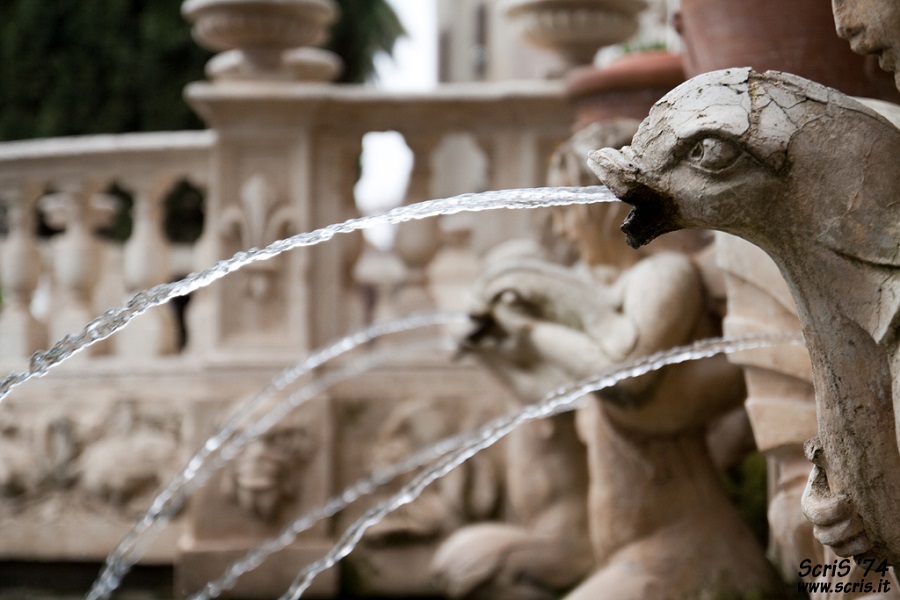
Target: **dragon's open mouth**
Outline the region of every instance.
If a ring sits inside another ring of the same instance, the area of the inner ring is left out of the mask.
[[[633,207],[620,228],[626,235],[626,241],[632,248],[638,248],[650,242],[661,235],[677,230],[681,228],[678,224],[676,204],[670,199],[648,186],[635,182],[625,194],[619,197],[624,202],[629,204]]]
[[[636,161],[626,157],[627,147],[621,151],[608,148],[590,153],[589,166],[619,199],[633,207],[620,229],[626,234],[626,242],[633,248],[639,248],[662,234],[680,229],[677,218],[677,208],[675,202],[663,194],[640,181],[641,170]]]

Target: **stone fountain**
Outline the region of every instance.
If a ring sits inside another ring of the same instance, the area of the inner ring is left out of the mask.
[[[692,81],[660,103],[623,156],[604,151],[593,164],[613,188],[638,207],[629,227],[635,244],[674,228],[715,225],[755,240],[777,258],[795,293],[810,347],[819,395],[820,435],[807,449],[815,466],[803,505],[821,539],[840,553],[895,561],[900,553],[892,500],[896,497],[897,451],[892,400],[897,398],[897,222],[893,164],[897,133],[881,116],[830,90],[792,77],[733,70]],[[563,415],[520,432],[503,463],[491,455],[443,483],[421,506],[396,515],[371,533],[362,552],[374,593],[409,593],[425,591],[430,553],[453,528],[498,514],[496,461],[504,465],[509,503],[519,519],[462,527],[438,552],[431,568],[447,592],[456,597],[543,598],[562,594],[588,577],[569,598],[644,598],[771,588],[774,579],[761,551],[718,486],[718,468],[726,454],[705,433],[727,427],[744,395],[739,372],[723,360],[666,369],[591,397],[576,417]],[[302,225],[340,220],[346,210],[332,184],[346,187],[348,177],[322,175],[309,165],[292,178],[282,176],[322,138],[327,160],[352,157],[356,147],[336,134],[356,116],[356,98],[281,85],[328,80],[337,66],[327,54],[291,50],[322,39],[319,31],[334,15],[327,2],[297,2],[303,13],[270,1],[276,17],[266,22],[241,15],[242,2],[186,1],[185,14],[198,23],[197,38],[224,52],[208,67],[213,83],[192,87],[190,100],[219,131],[205,142],[212,167],[214,224],[201,243],[204,259],[288,234]],[[555,217],[579,245],[587,270],[565,270],[531,249],[487,271],[478,287],[477,330],[465,344],[527,403],[560,381],[645,352],[719,332],[724,288],[704,235],[665,236],[649,254],[626,256],[590,239],[604,234],[616,210],[581,208]],[[197,587],[283,519],[284,513],[322,500],[333,474],[388,462],[403,452],[469,423],[458,405],[490,385],[461,368],[462,378],[427,364],[408,382],[403,405],[370,407],[362,400],[372,387],[349,386],[328,408],[312,408],[256,441],[200,497],[179,549],[184,589]],[[76,485],[97,502],[129,503],[166,476],[181,441],[180,413],[148,414],[141,403],[115,403],[110,411],[82,410],[102,440],[90,447],[80,423],[61,417],[42,424],[40,443],[55,451],[48,465],[32,465],[33,457],[5,438],[0,445],[7,469],[2,482],[22,498],[41,487]],[[303,323],[281,347],[309,346],[335,333],[335,324],[308,306],[305,287],[278,275],[307,272],[307,262],[295,259],[248,271],[229,287],[198,299],[192,311],[197,355],[233,368],[228,351],[264,347],[260,332],[274,332],[282,322]],[[898,23],[896,8],[883,1],[884,15],[856,15],[851,1],[836,8],[840,31],[858,50],[880,52],[883,66],[897,69],[897,31],[885,31],[885,24]],[[760,189],[778,193],[781,222],[800,222],[789,237],[770,231],[751,218],[752,206],[717,214],[697,205],[697,197],[746,200]],[[158,397],[188,400],[196,443],[221,410],[199,397],[203,391],[225,397],[243,373],[235,371],[185,399],[179,381],[151,385]],[[272,572],[323,549],[330,532],[323,525],[291,547],[276,566],[256,574],[239,593],[262,596],[278,593]],[[35,264],[27,227],[19,227],[7,247],[28,252],[4,253],[4,282],[13,281],[13,307],[25,307],[37,282],[7,264],[13,255]],[[847,199],[822,230],[814,230],[827,203],[791,202],[809,190],[796,181],[839,177]],[[619,123],[572,142],[556,158],[567,164],[588,146],[622,145],[632,125]],[[370,438],[380,449],[369,458],[355,446],[339,457],[330,454],[334,438]],[[40,190],[23,187],[24,201],[8,200],[15,223],[27,222]],[[830,134],[859,145],[825,157],[818,136]],[[356,252],[350,244],[316,255],[341,269]],[[133,242],[131,263],[160,245],[145,235]],[[331,300],[341,293],[330,274],[310,274]],[[109,460],[129,447],[152,459],[125,464]],[[375,385],[386,395],[399,373],[378,372]],[[245,295],[271,305],[243,311],[233,298]],[[337,202],[312,205],[298,200],[311,190]],[[85,213],[95,187],[71,193]],[[548,140],[559,133],[549,118],[535,129]],[[459,565],[480,550],[477,577]],[[400,564],[416,564],[417,582],[404,581]],[[138,199],[149,223],[160,216],[145,206],[158,192]],[[86,275],[60,280],[74,290],[88,285]],[[383,118],[395,105],[381,99],[372,110]],[[171,558],[173,538],[155,554],[155,560]],[[246,373],[260,357],[243,354],[239,362]],[[317,593],[333,594],[337,583],[326,580]],[[160,269],[127,284],[139,289]],[[435,380],[442,380],[443,398],[431,397]],[[37,343],[29,324],[25,354]],[[258,27],[273,27],[278,35],[260,37]],[[328,101],[338,116],[316,112]],[[515,144],[495,144],[498,156]],[[551,460],[532,469],[533,456]],[[255,96],[248,81],[267,89]],[[525,107],[532,126],[539,115]],[[428,540],[426,550],[409,540]],[[433,136],[420,144],[434,149]]]
[[[635,207],[623,226],[631,245],[640,246],[667,232],[694,227],[717,229],[743,237],[768,252],[784,276],[797,307],[812,362],[818,418],[818,436],[806,444],[807,456],[814,464],[803,500],[803,510],[814,524],[817,538],[840,555],[894,565],[900,557],[900,526],[895,507],[898,496],[898,452],[895,421],[898,386],[897,317],[900,304],[898,182],[895,158],[900,138],[895,123],[870,108],[831,89],[794,76],[734,69],[699,76],[673,91],[656,105],[628,148],[595,152],[590,161],[596,173],[624,200]],[[858,52],[879,54],[882,68],[897,71],[896,50],[900,41],[897,7],[891,2],[860,3],[834,3],[838,31]]]
[[[433,568],[445,591],[453,598],[595,598],[687,598],[700,593],[719,594],[770,591],[776,587],[774,573],[762,550],[723,491],[706,431],[731,422],[726,418],[745,398],[740,371],[723,358],[666,369],[590,396],[574,417],[566,415],[516,431],[507,461],[516,524],[476,525],[460,529],[437,553]],[[720,324],[715,291],[707,282],[718,277],[709,259],[709,236],[685,234],[671,245],[658,244],[648,254],[622,253],[622,246],[609,243],[608,228],[620,215],[621,206],[566,207],[554,215],[558,225],[578,246],[585,265],[569,269],[535,253],[508,256],[484,274],[478,287],[476,315],[484,323],[466,343],[524,401],[535,401],[562,382],[587,376],[598,369],[717,333]],[[593,145],[629,140],[636,124],[619,121],[584,129],[558,152],[556,164],[561,167]],[[573,546],[586,522],[590,545],[576,556],[592,555],[592,561],[563,560],[564,570],[555,563],[579,548]],[[558,465],[545,475],[529,457],[540,453],[551,466],[567,453],[565,469]],[[570,496],[584,484],[573,477],[572,468],[583,465],[587,499]],[[583,166],[570,183],[590,177]],[[729,451],[719,445],[713,449],[719,459]]]

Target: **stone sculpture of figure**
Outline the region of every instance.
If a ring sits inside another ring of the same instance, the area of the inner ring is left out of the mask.
[[[832,4],[836,28],[838,35],[849,42],[852,50],[863,55],[870,54],[878,56],[880,67],[886,71],[893,71],[898,89],[900,89],[900,5],[892,0],[832,0]]]
[[[433,582],[447,597],[471,600],[552,600],[573,587],[587,575],[594,563],[587,535],[587,463],[585,449],[577,436],[574,415],[564,414],[521,427],[510,434],[504,446],[505,498],[504,522],[484,522],[468,525],[458,530],[443,543],[434,556],[431,567]],[[514,392],[513,397],[521,402],[536,402],[566,379],[549,364],[535,363],[532,357],[521,356],[514,342],[506,351],[489,343],[495,339],[488,331],[485,337],[476,335],[463,342],[463,348],[476,356]],[[517,262],[536,251],[532,243],[510,243],[496,250],[488,259],[488,263],[496,261],[500,270],[510,260]]]
[[[801,511],[801,500],[812,466],[804,455],[803,446],[805,441],[816,435],[815,395],[809,355],[803,345],[784,344],[731,354],[728,359],[743,368],[748,391],[745,406],[754,431],[756,446],[767,458],[769,489],[768,518],[769,522],[770,556],[781,569],[783,577],[790,583],[806,582],[811,600],[831,600],[868,597],[864,589],[877,590],[883,576],[870,568],[877,565],[855,565],[851,559],[840,559],[828,548],[819,544],[813,534],[813,526]],[[759,248],[735,236],[719,233],[716,237],[717,262],[725,273],[727,296],[727,313],[723,325],[724,333],[729,337],[765,333],[776,335],[800,331],[800,324],[790,292],[773,261]],[[883,588],[877,597],[881,600],[900,599],[900,586],[895,586],[887,593]],[[841,568],[827,572],[815,566],[837,564]],[[842,590],[859,590],[857,594]]]
[[[403,506],[369,529],[365,540],[381,547],[389,543],[434,541],[470,521],[484,518],[492,512],[496,504],[497,487],[495,470],[490,460],[473,460],[460,468],[454,470],[424,490],[416,502]],[[431,399],[411,399],[401,403],[391,411],[379,428],[371,457],[371,470],[375,472],[388,467],[459,430],[467,428],[457,403],[442,402]]]
[[[587,504],[590,543],[595,565],[593,573],[566,597],[571,600],[604,599],[693,598],[702,593],[738,592],[769,587],[773,573],[762,551],[723,491],[707,448],[705,433],[709,422],[741,402],[744,391],[738,370],[721,359],[664,369],[591,396],[577,414],[575,428],[587,449],[589,484]],[[520,391],[545,389],[563,377],[570,380],[588,376],[627,360],[715,334],[719,324],[703,279],[710,274],[700,258],[659,247],[639,259],[599,251],[598,231],[610,222],[605,212],[620,208],[595,206],[570,209],[559,219],[581,244],[582,256],[592,263],[585,273],[533,260],[519,259],[490,270],[482,279],[479,291],[481,327],[476,338],[477,352]],[[530,572],[523,569],[519,581],[529,581]],[[535,552],[531,569],[540,566]]]
[[[593,561],[586,536],[587,522],[585,502],[587,481],[584,449],[578,440],[572,415],[562,415],[520,429],[509,436],[506,447],[506,490],[512,523],[486,522],[464,526],[444,541],[433,558],[431,569],[435,583],[448,597],[472,600],[551,600],[580,581],[591,568]]]
[[[426,488],[416,501],[399,508],[369,529],[349,559],[349,566],[358,576],[354,591],[362,595],[392,597],[427,596],[434,593],[429,567],[435,551],[451,533],[471,522],[484,520],[495,514],[499,500],[498,461],[492,452],[481,453]],[[495,409],[482,401],[477,405],[455,396],[425,397],[412,394],[384,408],[387,412],[370,414],[375,431],[370,452],[365,453],[365,465],[371,472],[378,472],[460,431],[465,431],[491,418]],[[383,500],[412,479],[413,473],[400,477],[378,495],[375,500]],[[343,516],[349,523],[362,515],[349,513]]]
[[[623,226],[630,244],[638,247],[665,233],[691,227],[718,229],[746,238],[773,257],[793,294],[812,363],[817,405],[818,438],[807,444],[807,455],[815,464],[806,493],[805,511],[816,522],[818,539],[834,547],[838,554],[885,558],[893,565],[900,559],[900,521],[895,510],[900,493],[900,455],[897,448],[893,403],[898,402],[898,330],[900,302],[900,176],[895,163],[900,151],[900,131],[881,115],[834,90],[795,76],[773,72],[758,74],[746,68],[704,74],[678,87],[657,103],[629,146],[619,151],[607,149],[591,154],[592,167],[620,198],[635,206]]]
[[[303,469],[316,452],[318,440],[309,426],[278,427],[250,443],[230,465],[222,481],[223,492],[229,497],[246,513],[268,523],[275,522],[284,504],[302,493]]]
[[[863,55],[870,54],[877,55],[881,69],[894,72],[896,86],[900,89],[900,4],[890,0],[833,0],[832,4],[837,34],[849,42],[853,51]],[[832,545],[839,554],[845,554],[869,545],[868,537],[859,533],[862,524],[858,518],[858,509],[844,497],[818,493],[828,486],[823,480],[826,476],[825,469],[816,469],[810,479],[803,500],[803,511],[813,524],[816,537],[825,545]],[[900,393],[898,386],[898,359],[895,348],[893,370],[893,394],[894,420],[900,441],[900,428],[898,424]],[[900,128],[900,107],[879,103],[876,107],[883,112],[891,111],[887,116]],[[895,215],[893,232],[895,248],[899,245]],[[893,260],[895,269],[890,279],[897,280],[897,260]],[[897,322],[896,318],[893,322],[895,345]],[[885,499],[895,505],[900,498]],[[894,546],[900,548],[900,539],[894,539]],[[900,189],[894,187],[894,198],[900,193]]]

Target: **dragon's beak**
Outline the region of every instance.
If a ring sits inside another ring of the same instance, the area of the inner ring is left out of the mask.
[[[633,206],[621,228],[626,235],[626,241],[632,248],[639,248],[662,234],[682,229],[678,224],[676,203],[646,183],[642,175],[642,169],[631,147],[626,146],[620,151],[610,148],[599,149],[590,153],[588,165],[619,199]]]

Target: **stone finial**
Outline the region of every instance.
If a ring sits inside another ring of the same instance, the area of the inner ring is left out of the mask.
[[[341,60],[332,52],[315,47],[325,42],[328,37],[328,29],[338,18],[339,10],[333,0],[186,0],[182,5],[182,15],[193,24],[193,36],[198,43],[206,48],[220,52],[206,66],[207,75],[212,79],[241,80],[277,80],[321,82],[334,80],[342,68]]]
[[[647,6],[644,0],[511,0],[506,12],[510,19],[520,30],[524,38],[535,46],[556,51],[572,66],[592,63],[597,50],[605,46],[622,42],[637,32],[639,27],[639,15]]]

